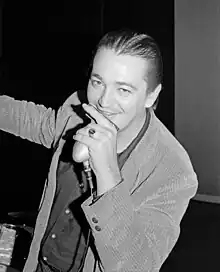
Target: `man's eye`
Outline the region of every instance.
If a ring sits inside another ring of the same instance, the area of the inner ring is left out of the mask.
[[[101,86],[102,84],[102,82],[98,80],[91,80],[92,85],[95,86]]]
[[[123,88],[118,89],[123,93],[128,93],[126,94],[131,93],[131,91],[127,89]]]

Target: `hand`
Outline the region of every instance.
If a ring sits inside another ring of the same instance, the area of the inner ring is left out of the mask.
[[[100,113],[97,110],[94,106],[90,105],[83,104],[84,109],[96,122],[92,122],[85,127],[77,131],[76,135],[74,137],[75,140],[80,142],[84,144],[88,147],[90,158],[90,164],[96,176],[97,182],[97,193],[98,195],[103,193],[115,186],[121,179],[121,174],[118,166],[117,159],[117,131],[116,127],[113,123]],[[95,132],[93,135],[89,135],[89,130],[94,128]]]

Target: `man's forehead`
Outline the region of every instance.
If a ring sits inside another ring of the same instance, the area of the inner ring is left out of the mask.
[[[92,68],[93,72],[97,73],[101,73],[106,70],[111,71],[115,70],[114,71],[121,74],[133,74],[146,72],[146,68],[148,64],[144,59],[138,56],[134,56],[127,54],[117,54],[114,50],[108,49],[100,49],[96,54],[93,61],[93,65]]]
[[[128,60],[135,62],[145,62],[144,58],[140,57],[142,56],[135,55],[131,53],[130,54],[128,53],[125,54],[120,52],[116,52],[114,49],[102,48],[96,52],[96,53],[94,57],[93,63],[98,62],[96,61],[100,61],[103,59],[107,59],[107,58],[111,60],[119,60],[130,61]]]

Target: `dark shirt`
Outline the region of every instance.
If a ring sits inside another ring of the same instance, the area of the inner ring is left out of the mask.
[[[47,229],[41,244],[41,251],[39,255],[39,263],[42,262],[50,266],[52,271],[62,271],[77,271],[83,259],[83,255],[86,249],[86,244],[89,228],[87,221],[81,208],[81,204],[87,199],[90,193],[83,170],[79,164],[67,163],[60,161],[57,173],[57,187],[51,214],[48,223]],[[118,154],[118,159],[119,169],[121,170],[124,164],[132,151],[145,133],[149,124],[149,113],[141,130],[136,138],[132,142],[127,149],[120,154]]]
[[[88,232],[88,224],[84,216],[81,206],[82,202],[89,196],[88,187],[83,173],[80,169],[74,170],[74,164],[64,162],[60,162],[59,164],[57,180],[57,189],[51,214],[48,222],[48,226],[42,242],[40,257],[42,259],[52,266],[63,271],[67,271],[74,268],[72,271],[77,271],[82,259],[85,247],[86,240]],[[77,178],[76,172],[82,173],[82,177]],[[77,181],[81,178],[82,182],[81,184]]]

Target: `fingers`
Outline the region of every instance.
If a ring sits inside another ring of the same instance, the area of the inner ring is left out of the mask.
[[[90,148],[93,146],[94,142],[94,138],[90,137],[87,132],[86,134],[85,131],[80,131],[76,133],[73,137],[73,139],[85,145]]]
[[[107,136],[111,136],[113,133],[112,129],[110,129],[107,127],[100,126],[100,125],[95,123],[91,123],[89,124],[84,128],[88,130],[87,131],[90,129],[91,129],[95,130],[95,134],[97,133],[101,134],[100,133]]]
[[[90,124],[83,128],[79,129],[73,137],[73,139],[80,142],[84,144],[88,147],[94,149],[97,144],[99,145],[104,142],[108,141],[112,138],[113,134],[112,131],[106,129],[97,124],[94,123],[90,123]],[[92,134],[89,133],[89,130],[94,130],[94,133]]]
[[[96,121],[98,123],[101,125],[106,124],[104,123],[108,120],[104,120],[107,119],[97,111],[95,107],[90,104],[88,105],[84,103],[85,104],[82,104],[83,107],[85,111],[89,113]]]
[[[87,125],[87,126],[80,129],[76,132],[76,135],[79,134],[86,136],[91,137],[96,139],[102,137],[111,137],[112,133],[112,131],[106,128],[102,127],[99,125],[95,123],[91,123]],[[95,132],[91,133],[89,132],[89,130],[93,130]]]
[[[90,105],[84,104],[82,104],[83,107],[85,111],[91,115],[96,121],[98,124],[106,128],[117,132],[118,129],[113,122],[112,122],[100,113],[93,105],[89,104]]]

